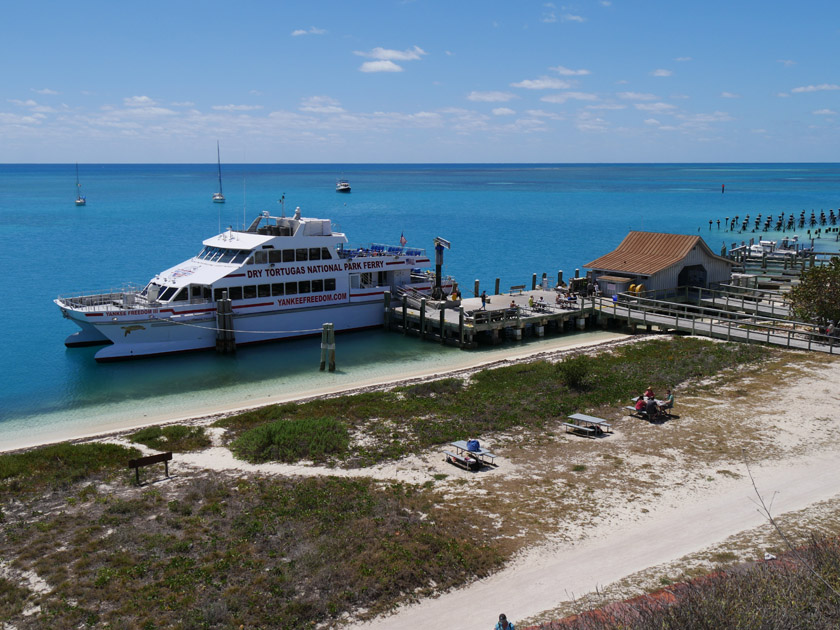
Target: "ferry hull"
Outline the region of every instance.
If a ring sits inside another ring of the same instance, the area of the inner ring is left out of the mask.
[[[111,343],[96,353],[95,359],[100,362],[106,362],[213,349],[216,347],[217,325],[215,316],[195,318],[124,319],[118,318],[93,325],[75,318],[80,315],[73,313],[70,318],[83,330],[68,337],[68,341],[76,335],[86,334],[88,340],[94,341],[92,330],[98,337],[98,344]],[[295,309],[244,314],[234,313],[233,322],[235,344],[239,346],[319,335],[325,323],[333,323],[336,331],[351,331],[383,326],[384,319],[384,299],[321,307],[317,309]]]

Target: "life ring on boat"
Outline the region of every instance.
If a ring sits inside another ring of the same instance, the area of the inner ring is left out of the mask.
[[[642,284],[638,284],[636,287],[636,295],[640,295],[644,290],[644,285]]]
[[[628,293],[633,294],[635,294],[636,290],[636,286],[635,284],[631,284],[627,289]]]

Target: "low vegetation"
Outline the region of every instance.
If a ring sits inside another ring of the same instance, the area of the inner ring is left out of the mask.
[[[311,447],[319,457],[348,466],[365,466],[400,457],[404,453],[471,436],[478,436],[515,428],[538,429],[578,411],[616,404],[642,392],[651,385],[659,392],[688,380],[710,377],[726,368],[758,363],[772,356],[773,350],[757,345],[715,343],[696,339],[676,337],[629,345],[596,356],[578,355],[557,363],[541,361],[488,370],[476,374],[467,385],[460,379],[452,378],[384,391],[266,407],[218,421],[217,425],[227,428],[233,449],[242,458],[254,462],[268,460],[289,461],[295,455],[285,447],[265,447],[282,423],[297,420],[331,419],[338,434],[363,431],[367,439],[361,443],[334,446],[329,452],[316,445]],[[255,435],[248,431],[272,424]]]
[[[789,553],[782,559],[760,564],[744,565],[669,588],[663,591],[582,614],[574,618],[540,625],[538,630],[683,630],[690,628],[736,629],[741,628],[807,628],[811,630],[834,630],[840,626],[840,543],[837,539],[815,538],[809,546],[798,551],[804,562]],[[826,583],[816,578],[810,569],[819,574]]]
[[[150,426],[134,433],[128,437],[132,442],[145,445],[150,448],[161,451],[184,452],[199,450],[210,446],[211,442],[203,427],[179,425],[169,425],[165,426]]]

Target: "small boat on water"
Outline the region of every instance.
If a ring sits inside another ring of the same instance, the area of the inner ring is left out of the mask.
[[[222,191],[222,182],[221,175],[220,158],[219,143],[217,140],[217,153],[218,175],[219,190],[213,194],[212,199],[213,203],[225,203],[225,198]]]
[[[236,346],[320,334],[324,323],[333,322],[336,332],[382,327],[385,291],[397,292],[431,292],[437,279],[421,267],[431,262],[424,249],[375,244],[347,249],[347,235],[334,230],[330,219],[302,217],[298,207],[293,217],[271,216],[265,210],[244,230],[229,229],[203,241],[201,250],[194,256],[158,274],[144,286],[125,286],[110,291],[59,297],[54,301],[64,315],[81,329],[65,339],[66,347],[106,345],[95,354],[96,361],[109,361],[216,348],[217,342]],[[452,294],[452,278],[441,278],[440,287],[444,294]]]
[[[81,194],[81,186],[79,180],[78,167],[78,163],[76,163],[76,191],[77,193],[75,201],[75,206],[82,206],[86,205],[86,197]]]
[[[351,192],[351,187],[348,180],[342,178],[337,181],[336,186],[336,192],[345,193]]]

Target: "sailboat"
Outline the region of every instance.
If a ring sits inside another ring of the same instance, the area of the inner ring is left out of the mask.
[[[81,189],[79,180],[78,169],[78,163],[76,163],[76,183],[77,195],[75,201],[75,206],[82,206],[86,205],[86,197],[81,195]]]
[[[220,162],[219,143],[217,140],[217,153],[218,171],[219,187],[219,191],[213,194],[212,199],[214,203],[225,203],[225,198],[222,191],[221,169]]]

